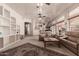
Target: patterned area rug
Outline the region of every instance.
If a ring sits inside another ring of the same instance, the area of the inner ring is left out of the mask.
[[[65,56],[62,54],[48,49],[46,49],[42,47],[37,46],[29,43],[22,45],[12,49],[8,50],[4,52],[0,53],[1,56]]]

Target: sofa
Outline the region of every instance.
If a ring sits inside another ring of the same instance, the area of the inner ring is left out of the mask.
[[[77,55],[79,55],[79,32],[71,31],[67,32],[66,31],[66,36],[62,37],[59,37],[60,43],[70,50],[71,51]]]

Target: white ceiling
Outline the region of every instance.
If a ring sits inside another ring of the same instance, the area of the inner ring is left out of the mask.
[[[49,5],[44,4],[42,7],[43,11],[42,15],[47,17],[52,20],[53,19],[58,16],[62,14],[63,13],[65,9],[67,9],[71,8],[76,5],[77,7],[78,5],[79,4],[67,3],[52,3]],[[7,3],[9,6],[17,12],[24,17],[33,18],[37,18],[38,16],[38,8],[36,7],[37,5],[37,3]]]

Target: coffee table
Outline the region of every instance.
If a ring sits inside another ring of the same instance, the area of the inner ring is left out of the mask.
[[[44,38],[44,48],[46,48],[46,43],[49,42],[57,42],[59,48],[60,46],[60,40],[59,40],[55,38]]]

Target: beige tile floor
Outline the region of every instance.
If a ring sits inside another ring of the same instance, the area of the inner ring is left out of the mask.
[[[44,47],[44,43],[40,41],[39,40],[38,36],[27,36],[22,40],[20,40],[11,45],[8,46],[4,48],[0,49],[0,51],[4,51],[18,46],[28,43],[29,43],[42,47]],[[75,54],[70,51],[63,46],[62,45],[60,49],[58,46],[49,45],[48,47],[47,45],[47,49],[53,50],[57,52],[65,54],[69,56],[75,56]]]

